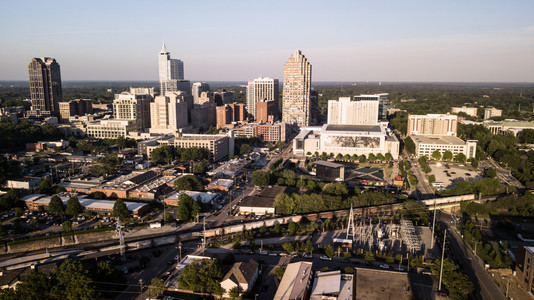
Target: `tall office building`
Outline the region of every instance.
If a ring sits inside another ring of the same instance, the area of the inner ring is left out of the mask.
[[[282,121],[291,125],[306,126],[310,125],[310,121],[311,107],[310,102],[311,80],[311,65],[303,55],[300,50],[296,50],[286,63],[284,64],[283,73],[283,96],[282,117]]]
[[[378,125],[379,107],[379,101],[375,100],[365,100],[351,101],[351,97],[340,97],[339,100],[328,100],[328,113],[327,122],[328,124],[343,125]]]
[[[278,79],[260,77],[255,79],[248,82],[247,91],[246,105],[246,109],[250,116],[256,117],[256,103],[261,100],[274,101],[277,107],[278,105],[279,84]]]
[[[136,130],[139,132],[145,132],[150,126],[150,104],[154,97],[148,93],[143,93],[137,94],[136,91],[143,92],[141,89],[130,89],[130,91],[119,94],[115,94],[115,98],[113,102],[113,117],[118,120],[130,120],[135,121]],[[149,93],[149,90],[145,91]]]
[[[182,83],[184,80],[184,69],[183,62],[178,59],[170,59],[170,52],[167,51],[165,44],[163,44],[162,48],[159,54],[159,69],[160,91],[160,95],[164,95],[168,92],[174,92],[186,88],[184,83]],[[189,94],[189,81],[187,81],[187,90],[183,90]]]
[[[378,101],[379,105],[379,114],[378,116],[379,120],[383,120],[387,119],[387,107],[388,103],[387,96],[390,94],[386,93],[382,93],[378,94],[374,94],[353,96],[355,101],[364,100],[374,100]]]
[[[87,114],[92,114],[93,112],[92,104],[90,99],[77,99],[66,102],[60,102],[59,105],[60,117],[62,121],[69,121],[70,117],[75,116],[83,116]]]
[[[31,115],[39,116],[44,115],[59,115],[59,101],[62,100],[62,90],[60,70],[60,66],[54,58],[44,57],[36,57],[31,60],[28,66],[30,87],[31,111]]]
[[[188,115],[188,102],[186,98],[191,97],[182,92],[170,93],[164,96],[157,96],[154,102],[150,103],[151,125],[150,132],[163,134],[176,133],[178,130],[189,126]]]
[[[208,84],[204,82],[195,82],[194,84],[193,82],[191,89],[191,93],[193,97],[194,103],[196,104],[198,103],[198,99],[201,95],[202,92],[209,92],[210,90],[209,84]]]
[[[456,136],[457,132],[457,116],[448,114],[429,114],[425,115],[408,115],[408,122],[407,135],[421,135],[444,136]]]
[[[231,104],[234,102],[233,97],[233,92],[231,91],[227,91],[224,89],[221,91],[214,92],[214,99],[215,101],[217,106],[223,106],[226,104]]]

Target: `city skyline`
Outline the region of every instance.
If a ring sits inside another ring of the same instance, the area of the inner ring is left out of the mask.
[[[0,37],[6,47],[0,48],[1,80],[25,80],[25,66],[32,57],[47,56],[56,58],[62,65],[63,80],[158,80],[157,54],[164,41],[174,57],[179,58],[188,67],[188,79],[207,81],[243,81],[261,76],[282,79],[282,67],[289,53],[300,48],[313,61],[316,81],[453,82],[534,82],[534,22],[528,14],[534,10],[534,3],[526,1],[486,1],[431,3],[417,1],[370,3],[353,3],[345,0],[327,4],[317,1],[305,1],[261,3],[221,3],[209,1],[199,11],[194,3],[168,2],[165,11],[154,5],[138,2],[109,2],[74,3],[58,1],[57,5],[41,6],[39,10],[26,10],[28,3],[10,3],[4,6],[5,17],[0,20]],[[172,17],[179,8],[183,12],[178,25]],[[61,15],[61,18],[43,18],[53,14]],[[158,14],[146,14],[151,10],[158,10]],[[296,35],[290,28],[300,28]]]

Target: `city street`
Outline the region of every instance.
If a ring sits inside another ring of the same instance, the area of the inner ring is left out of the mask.
[[[505,299],[503,294],[491,277],[485,270],[484,267],[483,262],[477,258],[469,247],[462,239],[460,235],[453,229],[449,225],[452,219],[450,215],[441,212],[438,216],[442,228],[447,228],[449,240],[451,247],[451,251],[456,259],[461,265],[462,268],[467,274],[473,283],[475,288],[475,296],[479,299],[489,299],[496,300]]]

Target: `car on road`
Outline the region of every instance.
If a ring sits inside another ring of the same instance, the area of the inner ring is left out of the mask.
[[[388,269],[391,267],[387,264],[382,264],[381,263],[380,268],[384,269]]]
[[[471,176],[471,174],[469,173],[465,173],[466,176]]]
[[[267,255],[272,256],[278,256],[278,254],[276,253],[270,253]]]
[[[262,255],[268,255],[268,251],[264,250],[262,252],[261,250],[259,254]]]
[[[319,257],[321,258],[319,259],[324,260],[331,261],[332,259],[333,258],[324,255]]]
[[[441,290],[441,291],[439,290],[436,292],[438,296],[445,297],[449,297],[449,294],[445,291]]]
[[[314,257],[310,254],[305,254],[301,257],[306,258],[310,258],[310,259]]]

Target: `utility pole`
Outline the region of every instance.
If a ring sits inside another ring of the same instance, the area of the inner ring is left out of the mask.
[[[260,253],[263,252],[263,240],[260,240],[260,245],[261,243],[260,249]]]
[[[440,271],[439,281],[438,290],[441,290],[442,278],[443,267],[444,261],[444,254],[446,238],[446,230],[444,230],[444,237],[442,247],[442,255]]]
[[[120,219],[121,218],[117,217],[117,222],[116,226],[120,241],[120,250],[121,260],[123,261],[127,260],[126,259],[125,255],[126,247],[124,239],[124,235],[122,231],[122,227],[120,224]]]
[[[179,245],[179,258],[178,262],[179,264],[182,259],[182,243],[180,240]]]
[[[204,255],[204,253],[206,245],[206,237],[205,216],[203,216],[203,241],[202,243],[203,247],[202,251],[202,255]]]
[[[434,204],[433,219],[432,232],[431,243],[431,247],[429,248],[433,249],[434,243],[435,224],[436,218],[436,200],[434,200]]]

